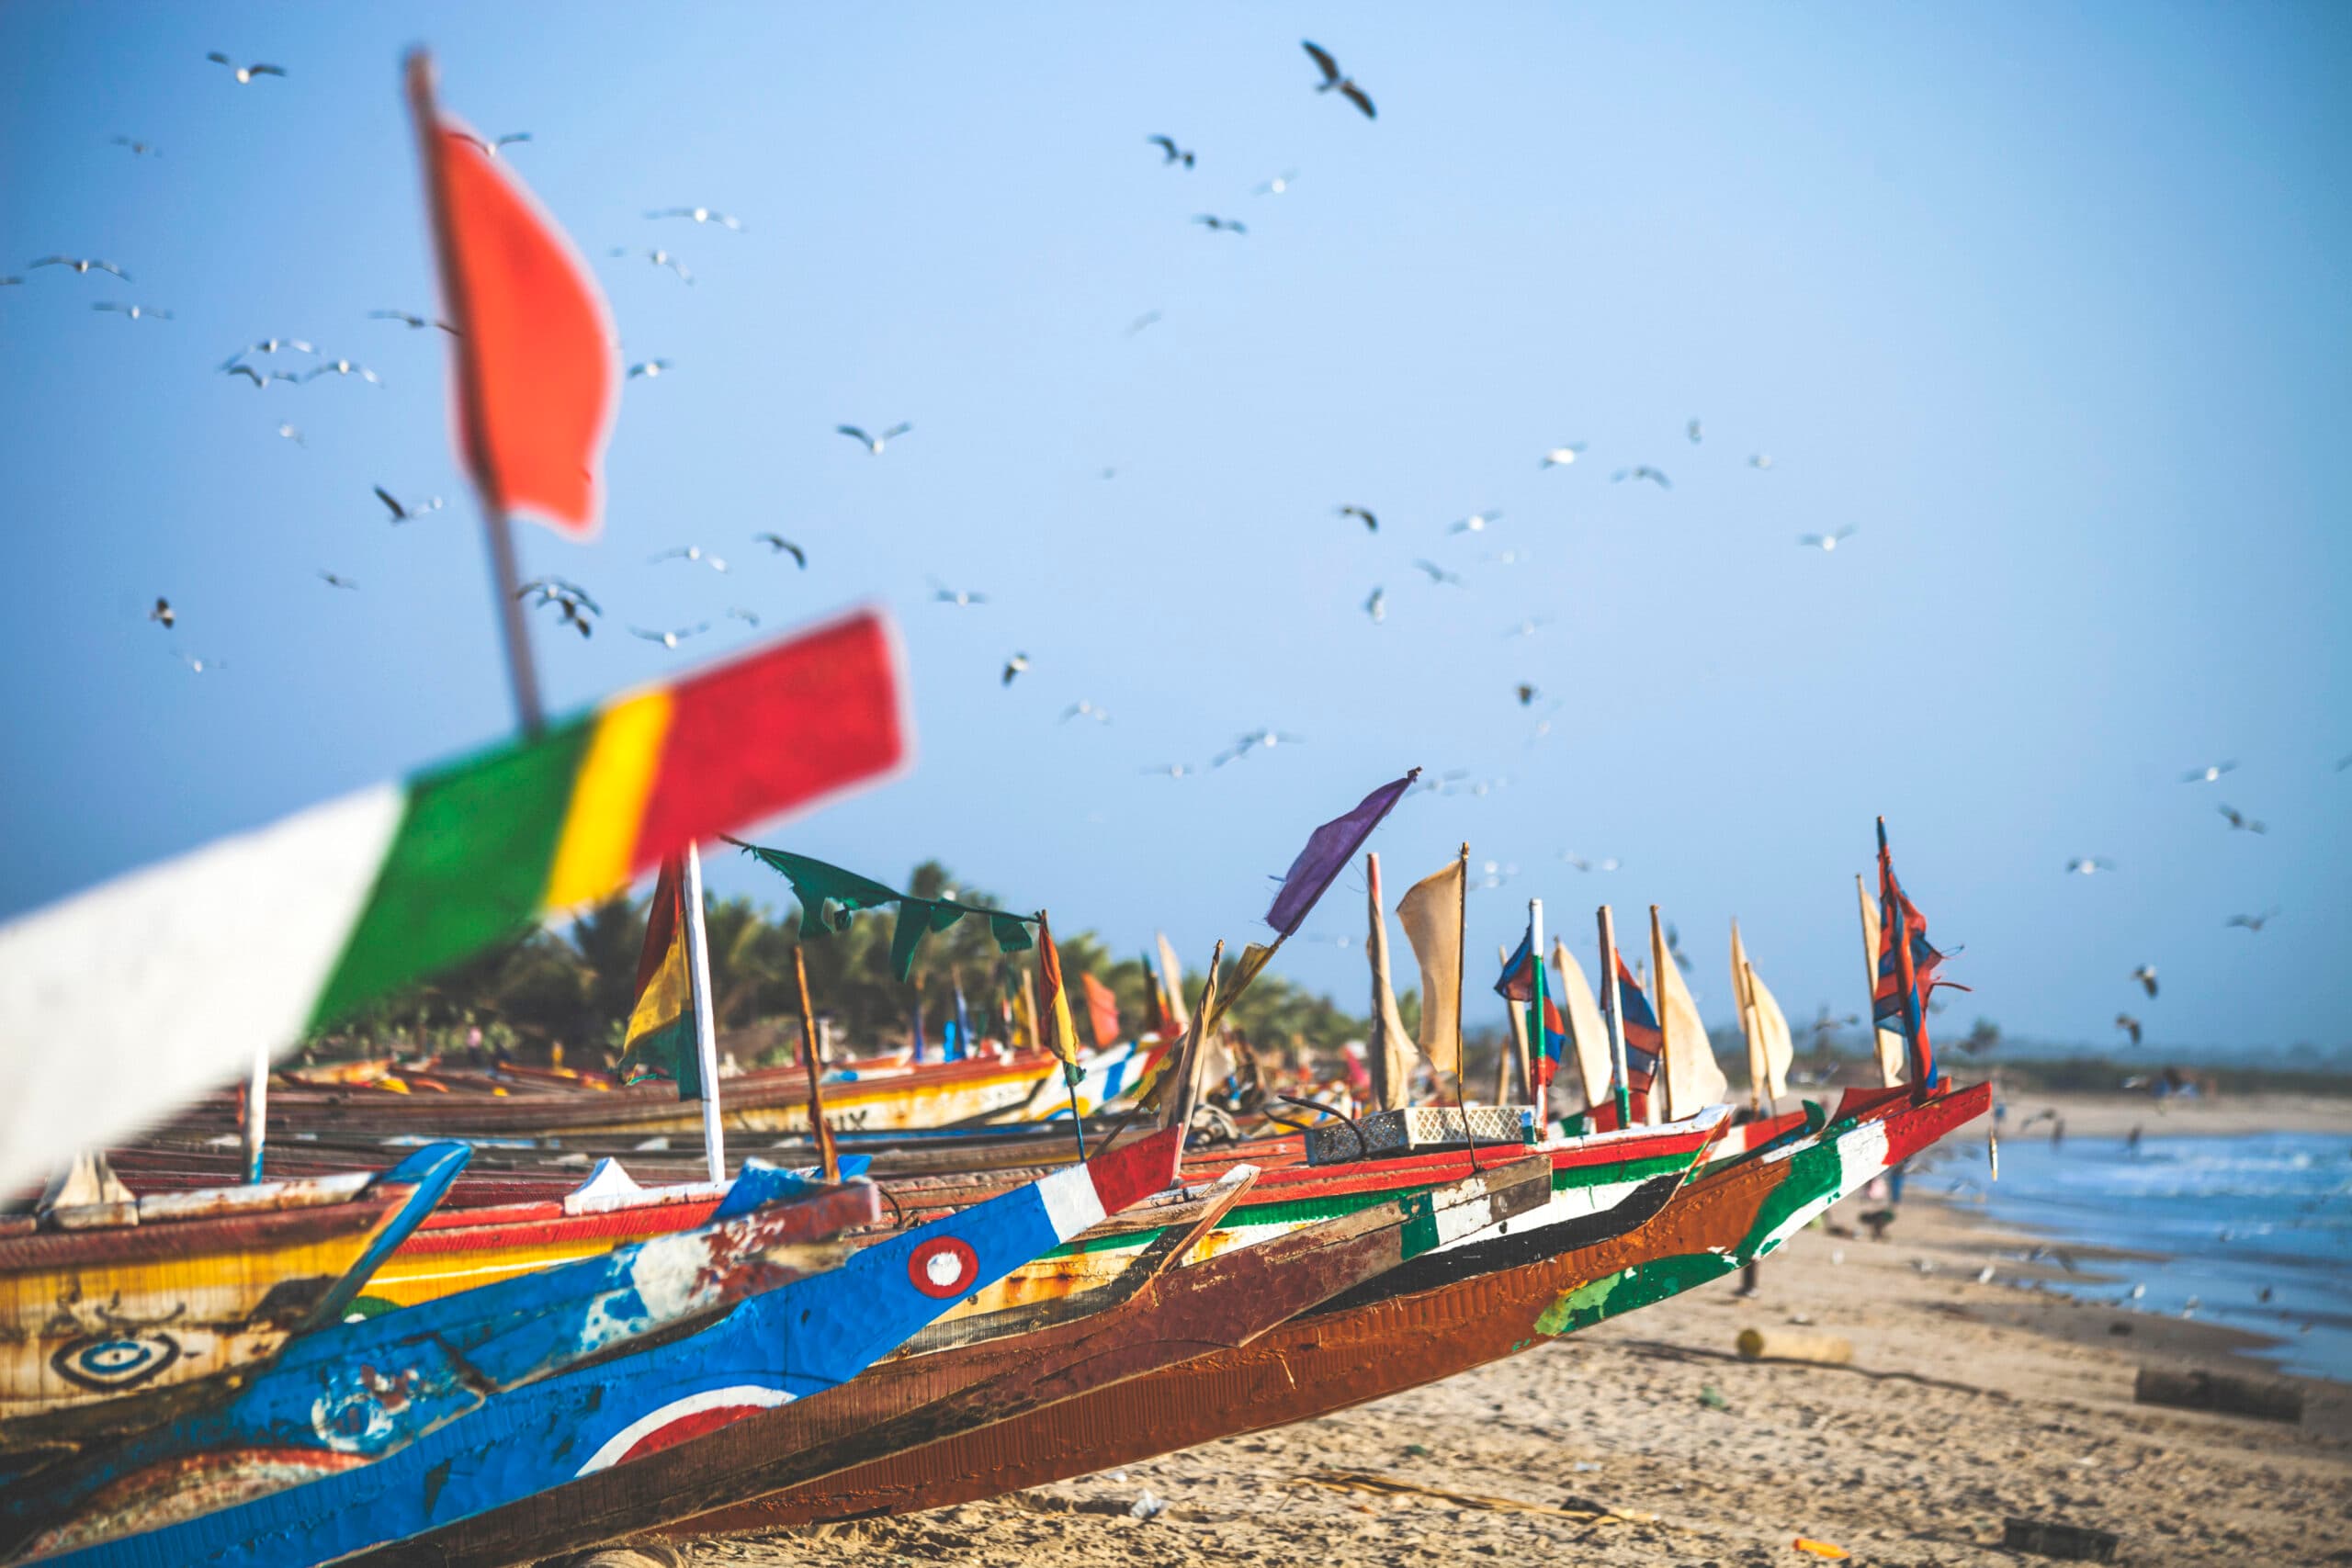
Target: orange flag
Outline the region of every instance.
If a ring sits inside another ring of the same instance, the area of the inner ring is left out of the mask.
[[[1098,1049],[1106,1050],[1118,1043],[1123,1036],[1115,996],[1112,989],[1090,973],[1081,971],[1080,980],[1086,994],[1093,1033]]]
[[[430,62],[420,54],[409,58],[409,91],[424,147],[444,301],[456,335],[458,433],[466,463],[488,502],[503,512],[527,513],[576,541],[593,538],[602,520],[601,461],[616,394],[615,336],[605,303],[590,273],[561,230],[473,132],[443,117],[434,102]]]

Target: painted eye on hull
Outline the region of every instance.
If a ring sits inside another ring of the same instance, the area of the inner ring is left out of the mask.
[[[164,1335],[136,1335],[85,1338],[67,1344],[52,1355],[51,1366],[60,1375],[79,1387],[109,1393],[140,1385],[162,1372],[181,1356],[179,1342]]]

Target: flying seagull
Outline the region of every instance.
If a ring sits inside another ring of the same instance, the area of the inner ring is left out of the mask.
[[[692,285],[695,279],[682,261],[665,249],[660,248],[633,249],[625,245],[611,248],[609,254],[615,257],[641,255],[653,265],[672,270],[685,283]]]
[[[1194,765],[1182,762],[1173,762],[1144,768],[1139,771],[1147,774],[1175,779],[1196,775],[1200,770]]]
[[[1108,724],[1111,720],[1109,714],[1089,700],[1081,699],[1064,710],[1059,720],[1065,723],[1074,717],[1086,717],[1101,723]]]
[[[2218,807],[2220,814],[2226,818],[2232,829],[2249,831],[2257,834],[2267,833],[2267,826],[2262,822],[2246,817],[2235,808],[2224,804]]]
[[[127,282],[131,280],[127,273],[117,265],[102,259],[69,257],[62,254],[53,254],[28,263],[28,270],[54,265],[66,265],[77,274],[85,276],[94,269],[108,273]]]
[[[2216,782],[2223,774],[2234,770],[2237,764],[2233,761],[2226,761],[2189,771],[2181,776],[2181,782],[2188,784],[2209,783]]]
[[[1319,93],[1337,91],[1356,106],[1367,118],[1376,118],[1376,111],[1371,99],[1351,79],[1343,73],[1332,55],[1311,41],[1302,40],[1302,47],[1311,57],[1321,73],[1324,80],[1315,89]]]
[[[933,601],[959,607],[968,607],[989,603],[988,594],[966,590],[951,590],[935,579],[928,579],[933,586]]]
[[[911,423],[903,422],[884,431],[878,435],[872,435],[861,427],[846,424],[837,425],[837,434],[849,437],[866,448],[870,455],[877,457],[883,454],[888,442],[911,431]]]
[[[1023,652],[1015,652],[1007,659],[1003,666],[1001,680],[1001,686],[1009,687],[1018,675],[1027,671],[1030,667],[1028,656]]]
[[[1304,744],[1303,738],[1268,728],[1247,733],[1238,737],[1234,744],[1213,760],[1213,765],[1220,767],[1230,761],[1242,759],[1261,749],[1272,749],[1282,744]]]
[[[169,321],[174,318],[171,311],[156,308],[114,302],[96,302],[90,307],[96,311],[122,313],[128,320],[134,321],[148,318]]]
[[[289,423],[282,423],[277,429],[277,433],[280,437],[291,440],[299,446],[306,446],[307,443],[300,431]]]
[[[1344,517],[1354,517],[1363,522],[1368,532],[1377,533],[1378,520],[1374,513],[1363,507],[1351,504],[1335,508],[1335,514]]]
[[[629,366],[627,376],[630,378],[655,378],[672,367],[672,362],[664,358],[657,358]]]
[[[442,497],[435,495],[422,502],[401,502],[381,486],[373,486],[373,492],[390,513],[392,522],[397,525],[412,521],[425,513],[440,510],[445,503]]]
[[[533,140],[530,132],[503,134],[493,139],[487,139],[476,134],[458,132],[460,139],[477,147],[488,156],[494,158],[498,156],[500,149],[510,144],[527,142]]]
[[[2127,1032],[2133,1046],[2141,1046],[2143,1040],[2143,1023],[2130,1013],[2119,1012],[2115,1019],[2115,1027]]]
[[[743,231],[743,225],[736,218],[706,207],[695,206],[653,210],[646,213],[648,219],[684,218],[697,224],[716,223],[730,231]]]
[[[1575,443],[1557,446],[1548,450],[1544,454],[1539,467],[1544,468],[1572,465],[1587,448],[1588,443]]]
[[[1451,525],[1449,530],[1451,534],[1481,533],[1492,523],[1499,520],[1502,514],[1498,509],[1491,509],[1487,511],[1474,513]]]
[[[1701,420],[1694,416],[1688,421],[1685,433],[1690,442],[1694,445],[1701,444],[1703,438],[1703,431]]]
[[[1531,705],[1538,693],[1537,688],[1531,683],[1522,682],[1515,684],[1514,691],[1520,704],[1522,707]]]
[[[224,373],[232,376],[242,375],[252,380],[257,389],[265,388],[273,381],[280,381],[300,384],[303,378],[289,372],[263,372],[250,366],[240,363],[221,367]]]
[[[1747,465],[1759,470],[1768,470],[1772,468],[1774,460],[1769,454],[1751,454],[1747,460]]]
[[[231,68],[238,85],[248,85],[257,77],[266,75],[285,78],[288,73],[284,68],[274,64],[259,63],[249,65],[238,65],[224,53],[211,51],[207,56],[208,61]]]
[[[231,356],[218,367],[224,372],[232,372],[246,355],[254,354],[274,355],[283,350],[288,350],[314,355],[319,351],[307,340],[271,337],[250,344]]]
[[[1425,559],[1416,559],[1414,566],[1427,575],[1433,585],[1444,584],[1466,588],[1466,582],[1457,574],[1447,570],[1434,563]]]
[[[1621,863],[1614,856],[1593,860],[1561,852],[1561,858],[1580,873],[1589,873],[1596,870],[1611,874],[1619,869]]]
[[[2157,971],[2154,965],[2143,964],[2132,972],[2132,977],[2142,984],[2147,996],[2154,999],[2158,994],[2158,985]]]
[[[335,573],[322,570],[318,574],[321,580],[332,587],[339,589],[356,591],[359,585],[354,581],[342,577]]]
[[[2259,915],[2234,914],[2225,921],[2225,929],[2243,928],[2258,934],[2280,910],[2274,907]]]
[[[756,629],[762,624],[760,615],[752,610],[738,606],[729,606],[725,613],[730,618],[741,620]]]
[[[179,650],[176,655],[189,669],[192,673],[200,675],[209,671],[226,668],[224,661],[206,659]]]
[[[376,310],[368,312],[368,319],[401,321],[412,330],[421,330],[428,326],[437,327],[452,335],[457,335],[457,330],[447,321],[397,310]]]
[[[122,135],[116,135],[110,139],[111,144],[127,148],[136,156],[156,152],[160,155],[159,149],[153,143]]]
[[[559,625],[573,626],[584,640],[593,635],[591,618],[601,615],[601,608],[584,590],[564,579],[554,577],[541,577],[526,583],[516,590],[514,597],[518,600],[528,599],[533,606],[551,604],[558,606],[560,612]]]
[[[2066,869],[2071,874],[2076,874],[2087,876],[2104,871],[2111,871],[2116,868],[2114,863],[2103,857],[2079,857],[2069,861]]]
[[[658,553],[649,558],[649,564],[656,564],[669,559],[677,558],[707,565],[714,571],[723,574],[730,570],[729,564],[721,558],[705,553],[699,546],[691,545],[683,547],[676,547]]]
[[[1802,547],[1818,548],[1825,553],[1832,553],[1840,542],[1854,536],[1859,531],[1855,526],[1849,525],[1828,535],[1812,534],[1801,536],[1798,542]]]
[[[1162,320],[1162,313],[1157,310],[1151,310],[1135,318],[1125,330],[1124,335],[1131,338]]]
[[[1646,464],[1616,470],[1611,477],[1612,482],[1649,480],[1663,490],[1671,490],[1670,479],[1660,470]]]
[[[673,651],[682,641],[707,631],[710,624],[706,622],[692,626],[672,630],[654,631],[634,626],[629,627],[632,635],[662,645]]]
[[[1264,195],[1268,194],[1278,195],[1284,194],[1297,176],[1296,170],[1287,170],[1258,186],[1254,194]]]
[[[175,626],[176,615],[166,597],[158,596],[147,618],[162,625],[168,631]]]
[[[802,547],[773,532],[765,532],[753,536],[754,542],[767,543],[773,554],[789,554],[800,569],[805,570],[807,565],[806,552]]]
[[[1245,223],[1241,220],[1227,219],[1212,214],[1199,214],[1192,221],[1204,226],[1211,231],[1228,231],[1238,235],[1246,235],[1248,231]]]
[[[345,359],[337,359],[324,363],[306,373],[301,378],[305,383],[324,375],[331,374],[345,377],[356,375],[367,383],[381,386],[381,380],[372,370]]]
[[[1180,163],[1187,169],[1193,168],[1196,157],[1193,151],[1182,149],[1170,137],[1163,135],[1157,135],[1147,139],[1148,144],[1156,145],[1163,151],[1163,164],[1174,164]]]
[[[1525,637],[1534,637],[1544,626],[1551,624],[1552,616],[1532,616],[1516,623],[1503,634],[1506,640]]]
[[[1385,622],[1385,589],[1376,585],[1362,607],[1375,626]]]

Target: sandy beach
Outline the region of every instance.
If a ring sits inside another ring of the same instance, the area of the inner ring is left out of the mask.
[[[779,1568],[885,1562],[1106,1564],[1548,1562],[1743,1564],[1821,1561],[1793,1549],[1799,1536],[1841,1547],[1857,1562],[1955,1565],[2031,1562],[1999,1548],[2005,1515],[2110,1529],[2122,1539],[2118,1560],[2143,1564],[2352,1562],[2352,1387],[2310,1380],[2301,1426],[2135,1405],[2132,1383],[2140,1363],[2262,1370],[2233,1354],[2249,1337],[2226,1328],[2074,1302],[2029,1288],[2047,1269],[2020,1259],[2029,1242],[1990,1227],[1967,1201],[1917,1191],[1880,1244],[1814,1226],[1766,1264],[1757,1299],[1735,1296],[1735,1279],[1455,1379],[1287,1429],[1229,1438],[1116,1472],[931,1515],[696,1543],[685,1562]],[[1739,1360],[1733,1352],[1740,1329],[1794,1323],[1852,1341],[1850,1368]],[[2083,1126],[2127,1107],[2069,1102]],[[1128,1516],[1146,1493],[1168,1506],[1148,1523]],[[1850,1225],[1852,1202],[1830,1217]]]

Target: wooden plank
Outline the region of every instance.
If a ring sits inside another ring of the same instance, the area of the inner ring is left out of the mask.
[[[2305,1404],[2303,1391],[2292,1382],[2221,1371],[2164,1368],[2144,1364],[2138,1369],[2134,1390],[2135,1403],[2223,1413],[2290,1423],[2301,1423]]]

